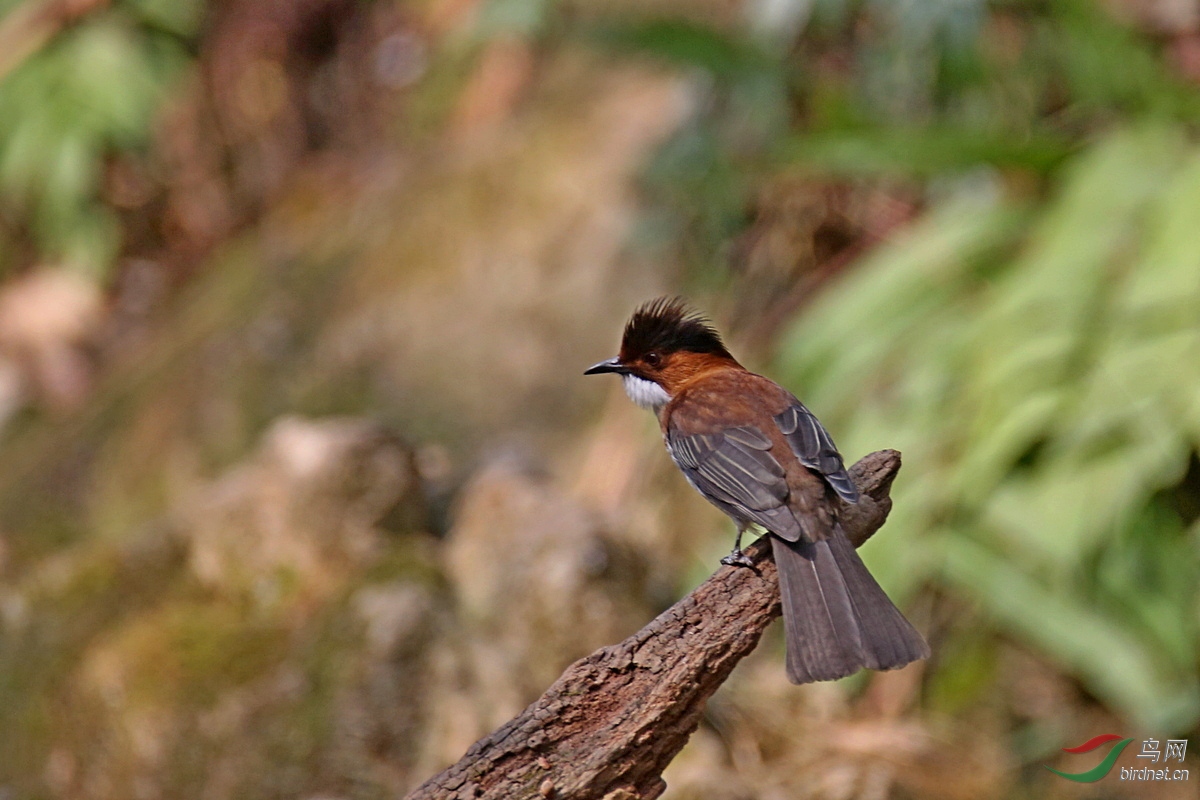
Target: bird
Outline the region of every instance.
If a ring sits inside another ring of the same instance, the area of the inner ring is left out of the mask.
[[[753,566],[740,548],[743,535],[753,524],[767,530],[777,567],[785,628],[787,677],[796,684],[838,679],[864,669],[892,670],[931,655],[927,643],[876,582],[846,536],[839,519],[841,504],[855,504],[860,496],[831,437],[811,411],[781,385],[746,369],[731,355],[711,322],[678,297],[661,297],[638,306],[626,324],[618,355],[589,367],[584,374],[619,374],[629,399],[657,415],[669,455],[693,488],[733,520],[738,529],[732,552],[721,560],[727,566]]]

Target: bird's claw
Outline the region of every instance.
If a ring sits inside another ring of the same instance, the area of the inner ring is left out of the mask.
[[[735,550],[721,559],[720,564],[727,566],[754,567],[751,559],[745,555],[743,551],[739,549]]]

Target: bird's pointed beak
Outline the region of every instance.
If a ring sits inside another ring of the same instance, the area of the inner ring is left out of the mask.
[[[618,356],[610,359],[600,362],[585,370],[584,375],[611,373],[623,374],[627,371],[624,365],[620,361]]]

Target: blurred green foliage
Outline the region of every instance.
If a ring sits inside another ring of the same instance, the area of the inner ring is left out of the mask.
[[[677,220],[685,254],[702,283],[729,282],[720,245],[743,229],[753,193],[781,174],[800,172],[817,181],[904,180],[930,209],[923,221],[861,263],[803,314],[781,342],[778,371],[827,421],[850,457],[885,446],[901,449],[906,460],[888,536],[869,546],[867,557],[884,584],[902,596],[932,585],[971,601],[993,628],[1050,656],[1102,701],[1149,730],[1187,730],[1200,721],[1200,462],[1200,149],[1193,144],[1200,94],[1167,66],[1156,42],[1086,1],[928,3],[827,1],[800,7],[791,37],[766,24],[737,37],[681,22],[644,21],[605,32],[608,43],[691,69],[702,78],[704,102],[696,119],[661,152],[647,174],[650,195]],[[973,624],[947,633],[931,696],[962,704],[982,696],[994,678],[989,647]]]
[[[1024,209],[1004,201],[959,199],[874,256],[824,297],[790,332],[780,357],[785,373],[834,424],[848,453],[892,445],[905,454],[905,476],[897,487],[891,535],[872,546],[870,557],[882,580],[901,590],[941,582],[972,599],[999,627],[1057,659],[1100,697],[1149,728],[1185,729],[1200,717],[1200,529],[1194,507],[1174,496],[1200,443],[1200,324],[1200,242],[1200,152],[1172,131],[1154,127],[1114,134],[1077,159],[1047,203]]]
[[[969,706],[995,690],[997,643],[1009,639],[1052,659],[1106,705],[1160,737],[1200,723],[1200,201],[1200,92],[1169,68],[1156,41],[1089,0],[782,0],[748,3],[745,24],[733,30],[621,11],[577,25],[567,2],[494,0],[475,19],[478,37],[577,38],[608,53],[652,58],[689,76],[695,112],[648,165],[644,179],[654,221],[664,221],[696,284],[737,284],[723,256],[748,223],[751,200],[770,182],[798,173],[816,183],[905,185],[917,198],[922,219],[847,271],[784,333],[775,372],[823,417],[850,458],[885,446],[902,450],[906,460],[888,533],[865,549],[873,570],[896,597],[934,594],[955,612],[938,639],[928,698],[948,711]],[[82,17],[0,77],[0,273],[35,260],[60,260],[103,277],[122,243],[117,213],[101,196],[110,159],[147,150],[162,101],[190,63],[205,4],[195,0],[115,0]],[[274,656],[235,630],[207,650],[186,624],[171,641],[180,676],[204,672],[232,652],[260,665]],[[268,305],[255,292],[257,251],[246,245],[208,278],[250,306]],[[259,427],[288,408],[245,395],[277,396],[277,373],[262,369],[233,404]],[[207,339],[224,316],[195,306],[176,326],[188,343]],[[111,528],[126,531],[152,502],[116,484],[125,507]],[[439,108],[453,108],[459,83],[429,85]],[[51,674],[20,641],[9,660]],[[1033,730],[1016,737],[1040,747],[1059,733]],[[130,460],[137,443],[113,445],[113,460]],[[0,24],[22,3],[0,0]],[[195,366],[166,347],[179,373]],[[9,694],[27,694],[24,683],[10,679]],[[76,513],[53,497],[55,515]],[[45,538],[47,524],[26,525]]]
[[[604,27],[598,39],[621,52],[636,51],[689,70],[700,78],[702,107],[688,128],[666,146],[647,172],[650,197],[675,211],[685,233],[682,246],[695,265],[721,270],[722,245],[746,224],[746,207],[762,182],[785,171],[842,178],[920,179],[936,187],[946,179],[990,169],[1040,180],[1048,179],[1098,131],[1128,119],[1200,124],[1200,92],[1167,67],[1154,42],[1114,20],[1107,10],[1088,0],[988,3],[978,0],[950,3],[826,0],[815,2],[750,4],[752,9],[792,8],[794,12],[760,20],[753,16],[741,36],[670,18]]]
[[[196,0],[119,0],[103,9],[88,13],[0,77],[0,273],[14,267],[14,253],[31,249],[42,259],[61,262],[102,276],[120,247],[121,231],[115,214],[99,197],[107,161],[118,153],[138,151],[148,144],[155,115],[169,88],[191,58],[190,43],[198,28],[204,4]],[[21,2],[9,1],[0,6],[0,24],[10,21]]]

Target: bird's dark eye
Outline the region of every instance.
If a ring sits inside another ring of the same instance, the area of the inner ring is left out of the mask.
[[[643,357],[646,364],[652,367],[657,367],[661,362],[661,356],[655,352],[650,352]]]

